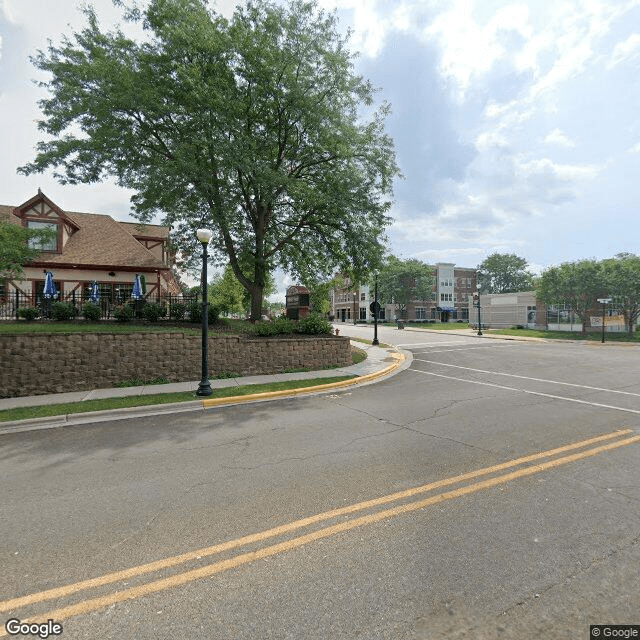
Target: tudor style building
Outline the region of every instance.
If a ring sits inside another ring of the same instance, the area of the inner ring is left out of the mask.
[[[130,297],[136,273],[144,275],[148,296],[175,295],[180,294],[180,288],[171,269],[174,263],[174,256],[169,243],[169,227],[118,221],[107,215],[65,211],[39,190],[35,196],[18,206],[0,205],[0,219],[24,227],[38,229],[50,229],[56,232],[52,240],[37,246],[41,251],[38,257],[24,267],[24,273],[16,279],[0,280],[0,301],[5,301],[17,292],[36,299],[42,294],[46,272],[51,270],[61,300],[86,298],[89,285],[94,281],[98,281],[101,299],[107,301],[125,300]]]

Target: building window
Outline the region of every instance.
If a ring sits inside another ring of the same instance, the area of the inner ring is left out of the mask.
[[[367,311],[365,307],[359,309],[359,314],[360,320],[366,320],[367,318]]]
[[[452,295],[454,294],[448,293],[441,293],[440,296],[440,301],[443,302],[451,302],[452,300]]]
[[[422,320],[427,319],[426,309],[423,307],[417,307],[415,311],[416,315],[416,319],[418,319]]]
[[[3,279],[0,278],[0,302],[4,302],[6,300],[7,296],[7,281]]]
[[[366,293],[361,293],[360,299],[361,301],[365,301],[366,299]]]
[[[58,224],[49,222],[31,221],[27,221],[27,228],[33,230],[49,230],[55,233],[51,238],[41,239],[43,238],[30,238],[28,242],[28,246],[33,249],[37,249],[41,251],[50,251],[54,252],[58,250]]]

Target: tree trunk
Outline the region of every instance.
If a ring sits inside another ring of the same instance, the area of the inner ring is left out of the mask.
[[[252,322],[259,321],[262,317],[262,310],[263,296],[264,286],[257,286],[252,287],[251,294],[252,301],[251,304],[251,310],[250,321]]]

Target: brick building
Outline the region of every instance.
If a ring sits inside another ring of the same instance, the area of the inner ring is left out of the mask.
[[[469,309],[472,308],[472,297],[477,285],[476,268],[457,267],[452,263],[438,263],[432,267],[434,279],[433,291],[429,300],[412,300],[402,312],[398,312],[394,304],[383,305],[379,320],[394,321],[399,318],[409,322],[468,322],[470,317]],[[374,317],[369,308],[375,295],[368,285],[354,286],[347,277],[343,286],[331,291],[331,315],[336,321],[349,322],[357,321],[372,322]]]

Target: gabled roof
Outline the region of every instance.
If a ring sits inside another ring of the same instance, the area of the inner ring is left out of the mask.
[[[157,257],[136,240],[126,227],[107,215],[73,212],[67,212],[67,216],[80,228],[67,241],[61,254],[47,256],[47,262],[56,263],[71,263],[79,265],[108,265],[124,267],[154,268],[165,267]]]
[[[166,239],[169,235],[169,228],[156,225],[143,225],[139,223],[126,223],[117,221],[108,215],[63,211],[39,191],[38,195],[17,207],[0,205],[0,220],[4,219],[15,224],[21,224],[21,215],[42,200],[78,229],[66,241],[61,253],[43,255],[35,259],[35,263],[44,262],[51,264],[71,264],[79,266],[105,266],[155,269],[159,268],[168,269],[166,265],[142,244],[135,237]]]

